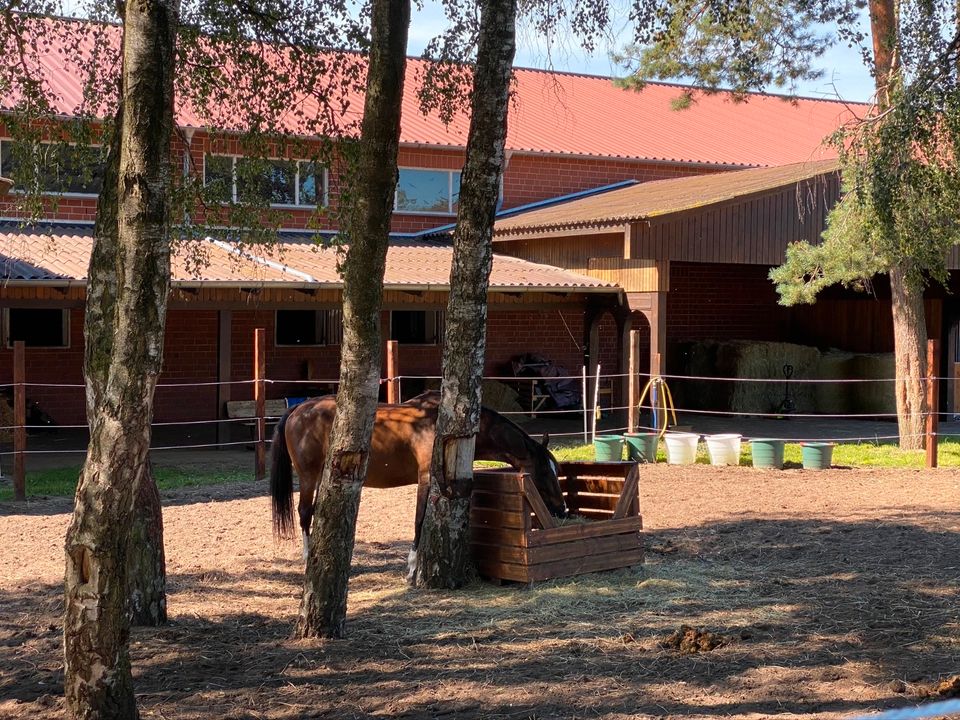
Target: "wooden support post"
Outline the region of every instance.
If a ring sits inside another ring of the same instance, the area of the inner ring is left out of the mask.
[[[257,480],[262,480],[266,475],[266,451],[265,392],[266,362],[265,343],[265,328],[256,328],[254,332],[254,390],[256,429],[255,456],[255,476]]]
[[[390,404],[397,404],[401,403],[400,396],[399,365],[399,345],[397,340],[388,340],[386,347],[386,402]]]
[[[14,341],[14,371],[13,375],[14,387],[14,429],[13,433],[14,445],[14,472],[13,479],[15,500],[25,501],[25,454],[27,440],[26,435],[26,403],[25,380],[25,345],[23,341]]]
[[[638,421],[639,379],[638,375],[639,369],[639,331],[630,329],[629,338],[628,387],[627,399],[628,409],[627,419],[628,432],[636,432]]]
[[[232,387],[230,383],[232,379],[232,310],[218,310],[218,334],[217,405],[216,416],[222,420],[227,418],[226,407],[232,396]],[[231,423],[217,422],[216,442],[223,447],[231,440]]]
[[[926,435],[925,439],[926,457],[926,468],[936,468],[938,464],[938,437],[939,415],[939,384],[937,379],[939,363],[939,339],[930,339],[927,346],[927,398],[928,412],[926,420]]]

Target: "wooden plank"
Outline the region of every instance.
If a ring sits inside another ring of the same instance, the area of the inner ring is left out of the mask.
[[[638,497],[639,481],[639,472],[637,467],[635,466],[628,476],[623,486],[617,503],[614,509],[614,518],[617,519],[625,517],[629,514],[634,505],[634,500]]]
[[[545,563],[530,567],[528,572],[529,582],[534,582],[592,572],[624,568],[643,563],[643,550],[639,548],[632,551],[611,553],[579,558],[574,558]]]
[[[508,563],[520,565],[529,565],[529,549],[524,547],[498,545],[473,542],[471,545],[474,558],[477,563]]]
[[[520,494],[501,494],[474,490],[472,497],[472,504],[474,508],[491,509],[519,513],[523,513],[526,507],[524,495]]]
[[[522,494],[523,492],[520,475],[517,471],[510,470],[508,471],[483,471],[474,473],[474,481],[473,486],[474,490],[510,494]]]
[[[525,555],[528,563],[532,565],[566,559],[618,552],[627,552],[641,548],[641,540],[639,532],[633,531],[626,533],[602,537],[582,539],[578,541],[540,547],[528,548],[517,554],[521,556]]]
[[[619,495],[605,494],[592,494],[582,493],[578,495],[579,509],[583,510],[590,509],[596,509],[605,510],[613,513],[619,501]]]
[[[556,528],[532,531],[527,540],[527,545],[533,547],[593,537],[616,534],[633,530],[639,530],[640,524],[639,518],[632,517],[595,523],[572,525]]]
[[[493,561],[489,562],[481,561],[477,561],[477,568],[481,575],[493,578],[523,583],[527,583],[531,582],[530,572],[526,565],[518,564],[504,563]]]
[[[585,507],[580,509],[578,513],[581,517],[589,519],[593,521],[607,521],[612,519],[613,515],[613,511],[609,509],[602,509]]]
[[[624,486],[625,481],[617,478],[577,477],[577,493],[589,493],[606,494],[619,496]]]
[[[521,484],[526,498],[541,525],[542,529],[550,529],[556,527],[553,518],[542,499],[538,490],[529,475],[523,474],[521,478]]]
[[[503,511],[496,509],[474,507],[471,509],[470,520],[471,524],[478,526],[487,526],[518,529],[527,529],[530,525],[529,513]]]
[[[478,527],[475,526],[471,528],[471,542],[483,544],[519,547],[524,547],[528,545],[529,536],[534,533],[517,529]]]
[[[392,404],[397,404],[401,402],[400,395],[399,366],[399,346],[398,341],[392,340],[388,340],[386,346],[386,402]]]
[[[618,477],[625,478],[629,474],[630,470],[636,463],[628,461],[622,461],[618,462],[568,462],[560,463],[560,473],[563,475],[574,474],[579,476],[598,477]]]

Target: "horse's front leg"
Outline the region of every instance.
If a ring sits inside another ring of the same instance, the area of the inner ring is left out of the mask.
[[[418,482],[417,499],[415,519],[415,529],[413,545],[408,555],[408,570],[407,581],[412,584],[414,582],[417,563],[417,554],[422,527],[422,523],[424,518],[429,492],[430,475],[428,469],[425,473],[421,473]]]

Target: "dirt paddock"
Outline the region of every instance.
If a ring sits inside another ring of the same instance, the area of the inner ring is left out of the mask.
[[[960,673],[960,472],[853,470],[765,472],[744,468],[678,468],[661,465],[641,473],[641,498],[648,559],[643,567],[546,583],[532,589],[478,585],[458,594],[409,590],[402,577],[413,517],[413,488],[364,493],[350,593],[349,636],[339,641],[297,641],[289,639],[299,602],[301,567],[299,543],[274,543],[264,486],[251,483],[168,493],[164,500],[171,623],[163,628],[134,630],[132,656],[141,715],[162,720],[284,718],[720,718],[845,718],[888,707],[910,705],[938,695],[937,683]],[[62,544],[70,506],[64,499],[0,504],[0,718],[61,718],[62,708],[61,611]]]

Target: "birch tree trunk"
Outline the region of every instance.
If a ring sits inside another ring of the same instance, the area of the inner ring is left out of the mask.
[[[166,306],[169,289],[170,148],[173,119],[174,46],[179,6],[177,0],[149,0],[124,5],[124,24],[121,111],[115,146],[117,174],[105,181],[105,196],[98,208],[98,227],[88,275],[85,365],[90,442],[77,490],[73,516],[66,538],[64,637],[66,707],[70,718],[137,718],[128,651],[129,623],[128,548],[135,501],[141,480],[146,475],[155,383],[161,367]],[[112,193],[116,202],[112,214],[105,204]]]
[[[469,531],[469,514],[475,441],[480,419],[481,383],[484,363],[488,289],[492,260],[492,233],[503,167],[510,83],[515,46],[516,0],[488,0],[482,4],[480,34],[471,103],[472,114],[455,233],[443,355],[442,398],[438,413],[429,495],[417,550],[416,585],[452,589],[466,584],[473,575]]]
[[[363,121],[356,164],[351,173],[344,226],[349,246],[343,267],[343,339],[336,415],[333,423],[326,462],[317,492],[302,599],[296,632],[298,636],[342,637],[344,631],[348,582],[361,489],[366,476],[374,418],[378,401],[381,358],[380,318],[384,270],[397,178],[397,160],[410,8],[409,0],[374,0],[371,17],[371,43]]]
[[[901,449],[917,449],[923,446],[924,419],[927,408],[924,383],[925,367],[926,328],[923,301],[923,286],[910,266],[900,265],[890,269],[891,303],[894,334],[895,370],[895,391]],[[880,113],[889,108],[891,100],[891,84],[898,81],[899,65],[897,54],[898,38],[898,22],[896,0],[871,0],[869,6],[874,62],[874,72],[877,108]]]

